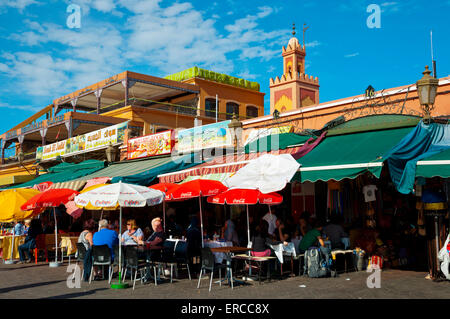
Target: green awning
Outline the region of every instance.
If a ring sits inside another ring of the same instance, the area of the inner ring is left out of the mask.
[[[326,181],[333,179],[337,181],[347,178],[352,179],[363,173],[370,172],[378,178],[380,176],[384,159],[381,157],[392,148],[407,134],[413,129],[411,127],[403,128],[363,132],[341,135],[328,136],[317,146],[310,152],[298,160],[301,165],[298,173],[294,176],[293,180],[304,182],[309,181],[314,182],[319,180]]]
[[[272,151],[272,145],[275,150],[280,149],[285,149],[291,147],[298,146],[305,143],[308,139],[312,137],[307,135],[300,135],[293,133],[284,133],[280,134],[269,135],[264,137],[245,145],[245,153],[256,152],[261,152]]]
[[[92,160],[87,160],[78,164],[70,163],[62,163],[48,169],[48,173],[40,176],[28,182],[12,187],[10,188],[16,188],[31,187],[35,185],[40,183],[49,181],[54,183],[70,181],[78,178],[84,176],[91,174],[102,169],[105,165],[104,161]]]
[[[416,177],[423,177],[428,178],[435,177],[450,178],[450,149],[419,161],[417,162],[416,171]]]
[[[123,161],[111,164],[107,167],[92,174],[78,178],[78,180],[87,180],[98,177],[108,177],[112,178],[112,183],[122,182],[136,184],[146,186],[150,185],[153,180],[160,174],[172,172],[189,168],[203,162],[195,161],[194,155],[186,155],[177,159],[171,156],[167,156],[154,158],[128,161]]]

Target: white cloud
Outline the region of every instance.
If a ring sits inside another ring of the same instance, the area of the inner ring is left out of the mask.
[[[345,55],[344,56],[345,58],[349,58],[354,57],[359,55],[359,52],[354,53]]]
[[[400,10],[401,6],[401,4],[397,2],[385,2],[381,4],[381,12],[385,12],[389,11],[392,12],[396,12]]]
[[[69,29],[61,25],[25,20],[23,29],[7,37],[19,44],[17,51],[4,53],[0,71],[13,80],[11,85],[20,85],[29,96],[47,97],[51,100],[106,78],[127,69],[130,64],[138,66],[142,69],[149,68],[155,76],[155,69],[164,75],[182,70],[195,65],[213,70],[217,72],[233,73],[236,62],[230,60],[229,55],[234,54],[242,60],[255,59],[267,61],[280,55],[279,40],[285,38],[289,30],[272,30],[267,32],[261,28],[260,22],[274,12],[269,6],[260,7],[255,13],[228,23],[221,32],[216,28],[214,19],[205,18],[203,13],[195,9],[191,3],[175,3],[162,7],[159,0],[78,0],[79,5],[86,10],[95,10],[112,13],[116,11],[127,16],[118,26],[99,20],[85,19],[81,29]],[[245,70],[240,73],[249,78],[256,77]]]
[[[237,78],[238,77],[248,80],[255,79],[257,78],[257,75],[255,75],[251,73],[250,73],[248,69],[246,69],[237,74]]]
[[[19,10],[19,12],[23,12],[24,9],[28,6],[35,4],[39,4],[40,3],[34,0],[0,0],[0,7],[10,7],[15,8]]]
[[[305,45],[306,47],[310,47],[313,48],[320,45],[321,43],[319,41],[315,40],[311,42],[307,42]]]
[[[8,65],[4,64],[5,63],[0,63],[0,72],[5,72],[5,73],[9,71],[9,69]]]
[[[27,94],[34,96],[49,96],[53,99],[66,94],[72,90],[78,89],[114,74],[122,69],[122,53],[120,49],[122,38],[119,32],[106,24],[93,27],[84,27],[76,31],[53,24],[29,24],[30,31],[22,34],[13,34],[10,38],[33,48],[33,53],[21,51],[2,55],[8,68],[5,73],[19,83]],[[64,46],[64,52],[48,51],[38,52],[41,46],[50,47],[56,44]],[[103,34],[102,38],[96,35]]]
[[[0,108],[4,108],[15,109],[32,112],[37,112],[41,110],[43,108],[41,107],[32,106],[26,105],[12,105],[5,103],[0,103]]]

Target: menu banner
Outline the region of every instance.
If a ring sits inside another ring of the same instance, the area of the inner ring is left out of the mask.
[[[58,156],[66,156],[80,152],[91,151],[98,149],[103,148],[111,143],[112,145],[120,143],[123,143],[124,139],[125,131],[127,128],[128,122],[124,122],[119,124],[88,133],[51,144],[42,147],[38,147],[36,151],[36,159],[43,161],[55,159]]]
[[[127,146],[127,150],[128,154],[127,159],[134,159],[155,156],[159,155],[170,154],[175,143],[174,138],[174,134],[172,130],[162,132],[158,133],[135,138],[128,140]]]
[[[187,153],[209,148],[223,147],[232,146],[233,144],[230,130],[227,125],[232,121],[225,121],[196,127],[184,130],[178,131],[178,153]]]

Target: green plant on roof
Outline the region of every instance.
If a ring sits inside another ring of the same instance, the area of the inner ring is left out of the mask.
[[[165,78],[170,80],[177,81],[182,81],[196,77],[202,78],[208,80],[226,84],[234,86],[248,89],[258,91],[261,89],[259,83],[250,81],[243,79],[207,70],[196,67],[191,68],[171,75],[166,76]]]

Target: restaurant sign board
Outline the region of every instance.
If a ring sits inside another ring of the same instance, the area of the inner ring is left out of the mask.
[[[178,153],[187,153],[210,148],[225,147],[232,146],[233,144],[230,130],[228,126],[231,120],[225,121],[195,127],[188,129],[178,131],[178,142],[177,147]]]
[[[92,132],[81,135],[61,141],[41,147],[38,147],[36,153],[36,159],[41,161],[52,160],[59,156],[67,156],[77,154],[77,153],[91,151],[104,148],[111,143],[113,145],[124,142],[125,131],[128,122],[124,122],[119,124],[108,127]]]
[[[127,159],[134,159],[154,156],[161,155],[170,154],[174,145],[174,135],[172,130],[162,132],[158,133],[135,138],[128,140],[127,149],[128,154]]]

